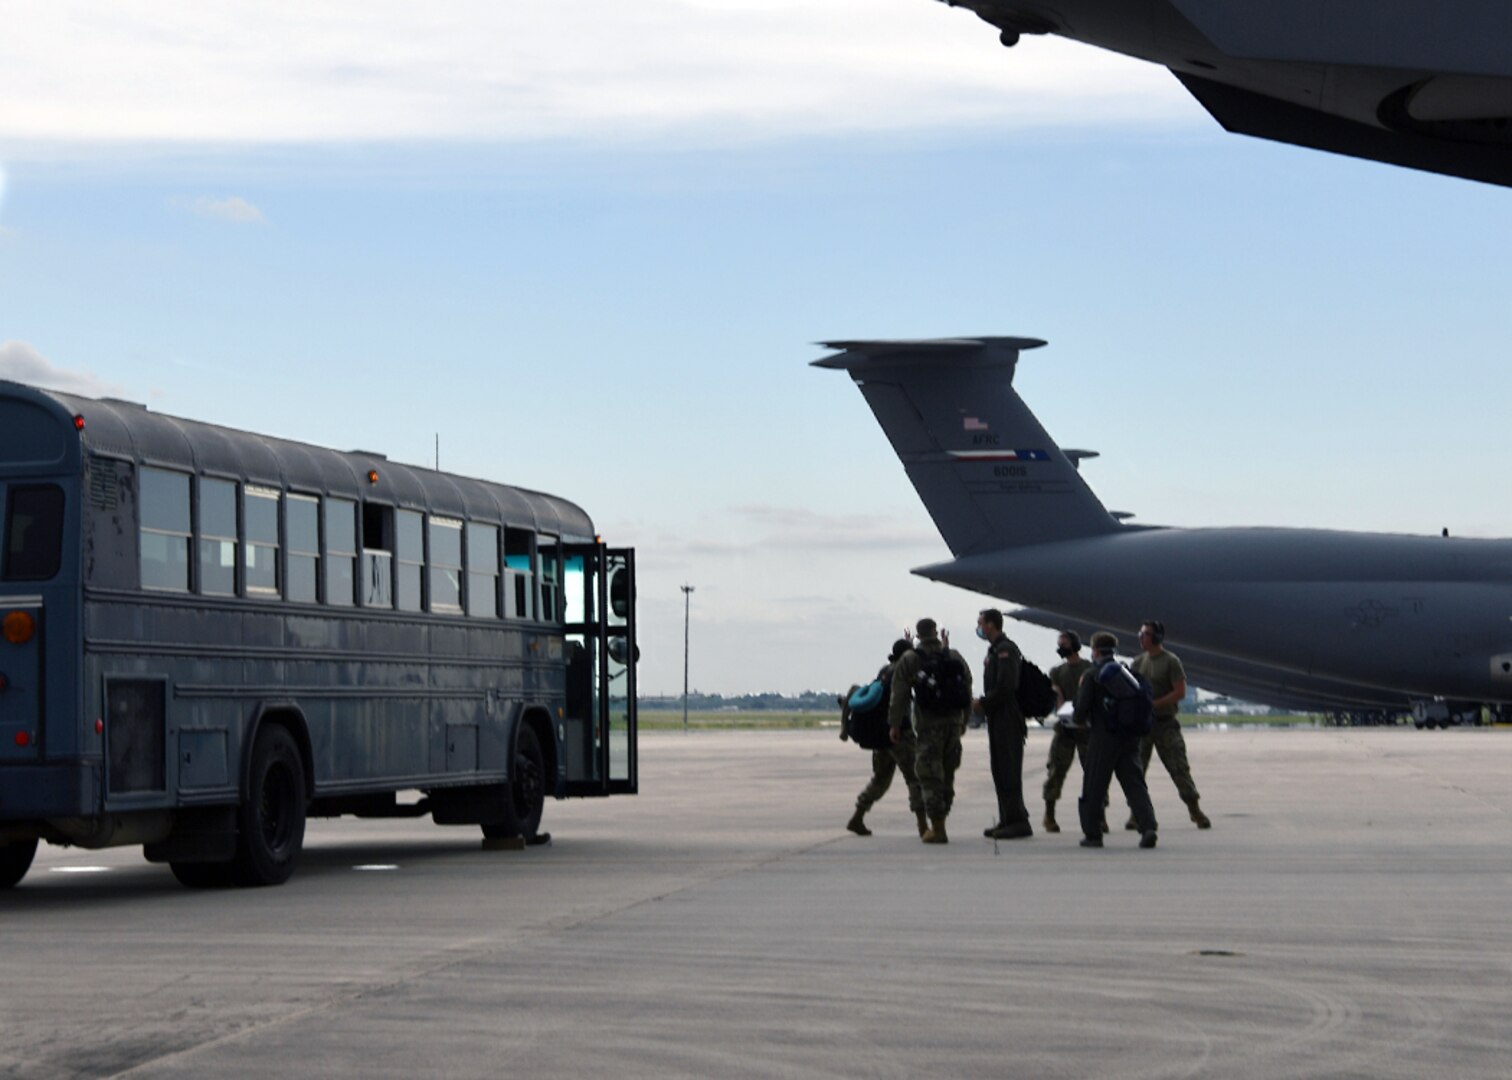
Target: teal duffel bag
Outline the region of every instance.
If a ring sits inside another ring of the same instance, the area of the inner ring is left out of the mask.
[[[847,701],[846,730],[848,738],[861,748],[874,751],[889,749],[892,745],[888,720],[889,689],[887,681],[879,678],[859,688],[851,694]]]

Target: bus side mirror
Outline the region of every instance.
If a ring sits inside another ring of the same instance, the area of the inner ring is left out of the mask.
[[[630,654],[626,637],[619,635],[608,637],[607,646],[607,651],[610,658],[619,664],[628,666]],[[636,645],[634,652],[634,659],[637,663],[639,659],[639,649]]]
[[[626,618],[630,614],[631,592],[629,575],[626,569],[621,567],[611,575],[609,586],[610,607],[615,617]]]

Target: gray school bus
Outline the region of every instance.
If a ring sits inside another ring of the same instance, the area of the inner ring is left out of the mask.
[[[90,848],[138,844],[187,886],[282,884],[294,870],[308,816],[431,816],[436,823],[480,825],[485,836],[537,838],[546,794],[557,798],[630,794],[637,791],[634,551],[604,546],[582,508],[550,495],[388,461],[376,452],[342,452],[163,415],[133,403],[75,397],[0,380],[0,889],[24,878],[39,841]]]

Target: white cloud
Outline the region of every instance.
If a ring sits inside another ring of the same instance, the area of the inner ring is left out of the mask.
[[[242,197],[232,196],[224,198],[202,197],[191,199],[172,199],[172,205],[196,216],[238,223],[265,223],[266,219],[260,209]]]
[[[66,393],[92,397],[119,396],[122,392],[120,388],[100,378],[91,372],[70,370],[55,366],[30,345],[24,342],[13,340],[0,343],[0,378],[34,385]]]
[[[570,4],[541,0],[471,0],[420,6],[405,0],[330,0],[326,3],[154,0],[105,7],[82,0],[14,0],[0,42],[0,138],[30,143],[119,142],[512,139],[671,133],[725,138],[914,129],[973,124],[1128,123],[1199,115],[1178,86],[1160,69],[1055,38],[1030,39],[1011,51],[1002,49],[991,26],[929,0],[764,0],[579,0]]]

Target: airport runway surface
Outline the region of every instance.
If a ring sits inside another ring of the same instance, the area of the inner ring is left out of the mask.
[[[948,847],[921,846],[900,784],[872,811],[873,838],[856,838],[842,829],[869,769],[868,758],[827,731],[651,733],[642,736],[642,796],[547,805],[551,847],[484,853],[477,830],[413,822],[312,822],[302,867],[284,888],[188,892],[131,848],[95,853],[44,847],[23,885],[0,897],[0,1076],[727,1077],[1506,1077],[1512,1074],[1512,734],[1504,731],[1189,731],[1190,758],[1215,828],[1198,833],[1156,762],[1151,783],[1162,828],[1157,850],[1137,851],[1135,835],[1117,829],[1103,852],[1080,850],[1074,830],[996,846],[980,836],[992,813],[984,734],[970,732]],[[1049,734],[1035,730],[1026,752],[1027,791],[1036,798]]]

